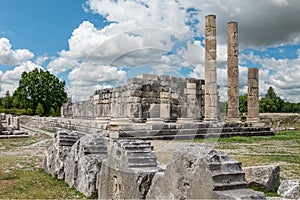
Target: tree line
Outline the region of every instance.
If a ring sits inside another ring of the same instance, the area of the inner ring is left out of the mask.
[[[0,99],[0,112],[9,113],[16,115],[28,115],[51,116],[60,116],[60,109],[63,104],[67,101],[67,94],[65,91],[65,82],[59,80],[59,78],[47,71],[39,69],[35,69],[30,72],[23,72],[20,79],[18,88],[11,95],[9,91],[6,91],[5,96]]]
[[[269,87],[269,88],[265,96],[260,99],[259,104],[259,112],[262,113],[300,113],[300,102],[298,103],[292,103],[282,100],[276,93],[273,88],[274,87]],[[248,107],[248,96],[249,95],[245,94],[239,96],[239,109],[241,116],[245,113],[247,113]],[[220,112],[222,113],[226,113],[228,105],[227,102],[220,102]]]

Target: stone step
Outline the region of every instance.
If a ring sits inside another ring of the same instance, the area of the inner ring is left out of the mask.
[[[139,163],[137,164],[144,163],[151,163],[149,164],[154,163],[156,163],[157,159],[156,157],[136,157],[132,158],[128,158],[128,162],[133,164],[134,163]]]
[[[153,149],[153,147],[147,144],[142,144],[138,145],[132,144],[127,144],[129,145],[124,145],[124,148],[129,150],[132,149],[136,149],[134,148],[139,149],[149,148]]]
[[[83,152],[87,154],[91,154],[104,153],[106,152],[107,154],[107,146],[103,146],[105,145],[101,146],[86,146],[83,148]]]
[[[150,157],[154,155],[153,151],[127,151],[128,158],[129,157]]]
[[[274,136],[274,132],[270,131],[263,131],[261,132],[244,132],[224,133],[219,133],[199,134],[187,134],[181,135],[183,134],[173,135],[164,135],[164,134],[152,136],[132,136],[128,138],[131,138],[145,140],[173,140],[171,139],[178,140],[188,140],[198,138],[221,138],[237,136],[248,136],[246,137],[253,136]],[[126,138],[128,137],[123,137]]]
[[[157,167],[157,163],[129,163],[129,166],[127,167],[132,168],[146,168]]]
[[[73,146],[76,141],[75,142],[67,141],[59,141],[59,146],[69,146],[69,147]]]
[[[233,183],[238,182],[246,182],[245,177],[245,173],[241,172],[234,172],[236,173],[230,172],[232,173],[224,173],[214,174],[212,178],[215,183],[223,183],[221,184],[226,183],[224,184],[235,182]]]
[[[228,190],[245,189],[248,187],[248,183],[246,182],[232,182],[228,183],[215,183],[214,186],[213,191],[219,191]]]
[[[242,169],[242,163],[240,162],[230,162],[228,163],[210,163],[209,166],[210,171],[212,171],[212,173],[227,172],[241,171]]]

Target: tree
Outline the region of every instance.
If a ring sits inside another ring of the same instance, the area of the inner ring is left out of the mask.
[[[18,99],[20,108],[31,109],[32,113],[36,113],[36,109],[40,103],[43,108],[43,115],[49,115],[51,107],[55,110],[61,107],[63,103],[67,102],[67,94],[65,91],[65,82],[60,80],[50,72],[38,69],[35,69],[29,73],[25,72],[22,73],[21,78],[19,82],[19,86],[14,93],[14,98]]]
[[[12,108],[12,98],[9,91],[6,91],[4,98],[2,99],[2,103],[4,108],[8,109]]]
[[[41,103],[39,103],[36,109],[36,114],[39,114],[37,115],[42,116],[44,112],[44,109]]]
[[[55,111],[53,107],[51,107],[49,114],[49,115],[53,117],[57,115],[56,114]]]
[[[279,97],[277,95],[272,87],[269,87],[269,88],[265,96],[260,101],[260,112],[281,112],[284,106],[284,100],[283,100]]]
[[[246,94],[239,96],[239,110],[240,114],[247,113],[248,107],[248,95]]]

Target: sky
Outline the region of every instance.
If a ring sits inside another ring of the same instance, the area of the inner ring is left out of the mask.
[[[88,99],[98,89],[126,84],[128,78],[134,77],[142,73],[147,73],[204,79],[205,31],[205,16],[212,14],[217,15],[217,72],[220,97],[222,101],[227,101],[227,23],[233,21],[239,22],[239,52],[240,94],[247,93],[247,78],[248,68],[259,67],[260,96],[264,96],[268,88],[272,86],[280,97],[286,101],[293,102],[300,102],[300,0],[294,0],[150,0],[0,0],[0,96],[4,95],[7,90],[12,94],[17,87],[22,73],[37,68],[48,70],[66,82],[68,95],[75,101]]]

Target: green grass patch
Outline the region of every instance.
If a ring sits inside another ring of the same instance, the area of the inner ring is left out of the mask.
[[[78,192],[74,189],[69,187],[64,181],[58,180],[54,177],[50,175],[45,173],[42,169],[39,169],[34,171],[18,170],[13,171],[8,174],[1,175],[0,182],[1,185],[1,180],[11,181],[12,184],[8,184],[8,187],[4,187],[0,192],[0,199],[46,199],[44,198],[51,199],[72,199],[76,198],[76,199],[80,198],[81,200],[85,196]]]
[[[264,192],[264,194],[268,197],[278,197],[278,195],[276,191],[270,191],[266,189],[262,190],[256,186],[250,186],[248,187],[256,191]]]

